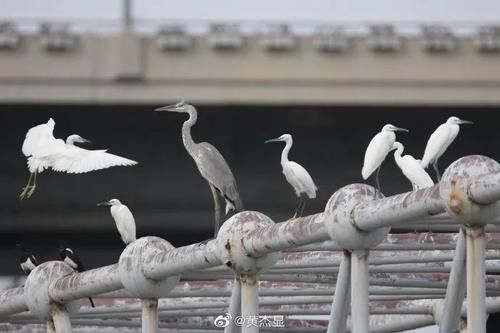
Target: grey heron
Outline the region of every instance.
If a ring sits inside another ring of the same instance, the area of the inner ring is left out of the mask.
[[[214,146],[206,142],[195,143],[191,135],[191,128],[196,124],[197,118],[197,111],[193,105],[181,101],[178,103],[155,109],[155,111],[163,111],[187,113],[190,117],[183,123],[182,130],[182,137],[183,143],[187,151],[195,162],[201,175],[208,183],[211,189],[213,197],[215,210],[215,224],[214,237],[215,237],[222,223],[222,213],[219,200],[219,195],[225,199],[226,206],[225,213],[227,214],[231,211],[239,212],[243,210],[243,205],[237,187],[236,181],[230,168],[222,155]]]

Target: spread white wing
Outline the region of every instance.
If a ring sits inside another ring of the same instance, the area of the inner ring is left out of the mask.
[[[88,150],[72,145],[65,145],[65,149],[58,154],[58,158],[53,161],[52,168],[53,170],[63,172],[76,174],[89,172],[116,166],[129,166],[136,165],[138,162],[109,153],[107,153],[107,150]]]

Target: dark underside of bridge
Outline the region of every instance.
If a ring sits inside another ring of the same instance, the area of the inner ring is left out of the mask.
[[[211,191],[182,145],[181,126],[187,116],[179,114],[151,112],[157,105],[128,106],[62,105],[0,105],[0,119],[2,126],[0,209],[0,274],[18,274],[16,242],[28,242],[41,261],[57,258],[57,239],[68,239],[80,253],[88,268],[92,268],[116,262],[123,247],[108,209],[96,206],[97,202],[118,198],[129,206],[136,218],[137,236],[154,235],[164,238],[176,246],[202,241],[212,236],[213,208]],[[263,212],[276,221],[284,220],[293,214],[298,199],[281,173],[280,156],[283,144],[264,144],[265,140],[288,132],[295,137],[290,159],[297,161],[309,171],[319,188],[318,197],[307,204],[306,214],[319,213],[336,189],[348,184],[362,181],[360,173],[365,149],[372,136],[387,122],[410,129],[410,133],[398,134],[398,138],[405,146],[405,153],[421,158],[428,137],[436,127],[451,115],[474,121],[474,126],[463,126],[460,134],[440,161],[441,170],[463,155],[482,154],[500,160],[499,108],[483,107],[437,107],[267,106],[199,106],[198,124],[193,128],[194,141],[208,141],[218,148],[233,170],[246,209]],[[50,116],[56,120],[55,136],[63,138],[75,133],[92,140],[89,149],[109,148],[110,152],[139,161],[139,165],[132,167],[117,167],[85,174],[71,175],[49,171],[40,174],[35,194],[28,200],[20,201],[17,196],[29,177],[21,147],[27,128],[47,121]],[[382,190],[387,195],[408,191],[411,187],[391,158],[384,163],[381,173]]]

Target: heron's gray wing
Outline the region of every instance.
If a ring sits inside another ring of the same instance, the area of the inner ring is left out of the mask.
[[[206,142],[203,142],[198,144],[194,153],[193,156],[200,172],[205,179],[219,190],[221,194],[233,203],[237,211],[241,211],[243,209],[241,200],[238,191],[236,182],[232,172],[224,158],[214,146]]]

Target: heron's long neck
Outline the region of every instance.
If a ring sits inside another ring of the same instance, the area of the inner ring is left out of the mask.
[[[182,136],[183,142],[187,150],[195,144],[192,138],[191,133],[191,127],[196,123],[197,119],[197,115],[196,111],[190,110],[188,111],[189,117],[189,119],[183,123],[182,132]]]
[[[74,137],[70,136],[68,136],[66,140],[66,144],[69,145],[74,145],[75,139]]]
[[[286,143],[286,145],[282,152],[281,159],[281,164],[283,164],[289,161],[288,158],[288,154],[292,146],[293,142],[292,140],[287,140]]]
[[[395,159],[400,159],[403,157],[401,157],[404,150],[404,147],[402,146],[398,146],[395,152],[394,153]]]

